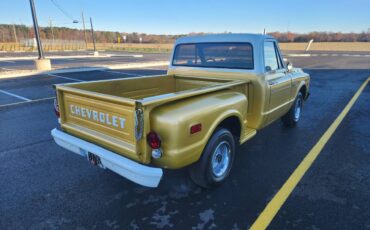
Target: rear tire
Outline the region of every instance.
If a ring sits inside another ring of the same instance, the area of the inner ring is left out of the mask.
[[[288,112],[288,113],[283,116],[282,119],[283,124],[288,127],[295,126],[299,121],[301,116],[303,105],[303,96],[301,92],[299,92],[292,106]]]
[[[207,188],[212,188],[218,186],[224,182],[228,176],[230,172],[234,160],[235,152],[235,141],[233,136],[230,131],[224,128],[221,128],[216,130],[209,140],[199,160],[195,163],[189,167],[189,172],[190,176],[194,183],[202,187]]]

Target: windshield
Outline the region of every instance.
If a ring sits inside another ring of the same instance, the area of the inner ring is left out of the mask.
[[[251,43],[195,43],[193,44],[180,44],[176,46],[172,65],[177,66],[186,66],[201,67],[220,68],[243,69],[254,69],[253,56],[253,49]]]

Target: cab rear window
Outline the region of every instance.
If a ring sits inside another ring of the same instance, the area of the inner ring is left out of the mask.
[[[253,52],[253,46],[249,43],[195,43],[193,44],[180,44],[176,46],[172,65],[177,66],[186,66],[199,67],[218,68],[243,69],[254,69]]]

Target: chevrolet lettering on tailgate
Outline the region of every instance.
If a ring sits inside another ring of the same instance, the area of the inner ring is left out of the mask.
[[[100,123],[118,128],[124,129],[126,119],[122,117],[114,116],[116,115],[111,115],[107,113],[99,112],[95,110],[86,108],[79,106],[71,104],[70,105],[70,111],[72,115],[73,116],[77,116],[81,118],[87,119]]]

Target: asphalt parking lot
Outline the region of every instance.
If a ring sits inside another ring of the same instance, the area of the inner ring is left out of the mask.
[[[295,64],[311,74],[311,95],[304,107],[302,119],[297,127],[289,129],[283,127],[279,121],[264,129],[240,148],[229,179],[223,186],[213,190],[206,190],[196,187],[187,176],[187,170],[167,171],[159,187],[155,189],[146,188],[135,184],[111,172],[90,166],[86,160],[59,147],[52,140],[50,130],[58,125],[53,110],[53,84],[158,74],[165,73],[165,67],[141,69],[68,73],[53,75],[41,75],[0,80],[0,229],[247,229],[253,224],[268,203],[323,134],[363,83],[370,75],[370,58],[362,57],[315,56],[290,58]],[[370,229],[370,105],[370,85],[368,85],[318,157],[271,223],[268,229]]]
[[[88,67],[104,65],[115,65],[119,64],[140,62],[157,61],[167,61],[169,54],[167,53],[134,53],[119,51],[100,51],[98,57],[94,57],[91,51],[78,51],[74,52],[47,52],[45,55],[50,58],[53,68],[60,69],[65,68]],[[33,52],[29,52],[27,53],[0,53],[0,74],[3,72],[19,70],[30,70],[34,69],[34,61],[29,58],[37,58],[37,53]]]

